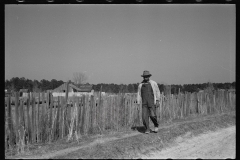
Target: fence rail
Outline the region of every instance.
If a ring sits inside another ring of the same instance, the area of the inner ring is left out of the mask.
[[[38,93],[33,93],[29,94],[24,98],[19,98],[19,94],[17,91],[14,98],[8,97],[5,100],[5,150],[15,146],[22,147],[26,144],[44,142],[49,142],[66,137],[69,139],[83,135],[92,134],[101,134],[107,130],[119,131],[142,125],[142,108],[137,106],[136,98],[136,94],[125,94],[103,95],[96,93],[92,95],[84,95],[81,97],[69,97],[68,100],[71,104],[66,104],[66,97],[57,97],[53,98],[50,94]],[[188,93],[175,95],[165,95],[161,94],[160,103],[159,107],[157,109],[157,117],[159,122],[166,122],[175,119],[181,119],[189,116],[213,114],[225,112],[231,110],[235,110],[235,105],[236,97],[235,93],[222,90],[211,92]],[[15,100],[15,104],[11,105],[11,100]]]

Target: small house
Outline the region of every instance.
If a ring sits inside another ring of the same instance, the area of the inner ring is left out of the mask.
[[[7,95],[12,95],[12,93],[10,89],[5,89],[5,97],[9,96]]]
[[[21,89],[19,90],[20,96],[21,97],[26,97],[28,92],[28,89]]]
[[[93,88],[92,90],[93,85],[82,85],[76,86],[76,85],[72,83],[68,83],[69,84],[68,89],[68,96],[70,97],[74,95],[77,96],[81,96],[83,94],[93,94]],[[54,97],[61,96],[66,96],[67,87],[67,83],[65,83],[63,84],[62,85],[58,87],[53,90],[52,89],[52,93]]]

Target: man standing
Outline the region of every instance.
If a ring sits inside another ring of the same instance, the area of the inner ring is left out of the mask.
[[[157,132],[158,130],[158,125],[156,113],[156,104],[158,107],[160,96],[160,92],[157,83],[154,81],[149,79],[149,78],[151,75],[149,71],[144,71],[142,77],[143,77],[143,81],[139,84],[138,89],[137,98],[137,102],[140,106],[140,102],[142,101],[142,113],[143,125],[144,125],[146,130],[145,132],[146,134],[150,133],[149,122],[149,116],[152,121],[154,125],[154,129],[153,132]]]

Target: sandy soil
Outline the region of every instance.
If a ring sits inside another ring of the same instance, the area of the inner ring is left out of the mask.
[[[149,159],[165,159],[169,158],[176,159],[187,159],[189,158],[194,159],[198,158],[207,159],[221,159],[232,158],[232,159],[236,157],[236,128],[237,127],[234,126],[230,127],[213,132],[205,133],[195,137],[191,137],[191,133],[186,133],[184,136],[176,138],[175,142],[172,147],[166,148],[159,152],[150,153],[150,155],[142,156],[143,157],[138,157],[136,158]]]
[[[41,155],[36,155],[20,156],[8,157],[6,158],[15,159],[47,159],[54,158],[54,157],[68,154],[84,148],[88,148],[98,144],[105,143],[113,141],[120,139],[122,139],[138,135],[142,134],[138,132],[135,132],[133,133],[121,135],[120,137],[110,137],[112,138],[107,137],[101,138],[101,137],[97,139],[90,143],[83,145],[84,146],[71,147],[50,153],[45,153]]]
[[[38,146],[38,148],[32,150],[28,153],[6,157],[4,158],[17,159],[39,159],[62,158],[86,158],[91,157],[96,158],[100,156],[105,157],[111,157],[118,156],[121,158],[127,157],[136,159],[140,158],[145,159],[151,158],[152,159],[165,159],[170,158],[175,159],[179,158],[182,159],[189,158],[194,159],[198,158],[207,159],[217,158],[223,159],[236,157],[236,126],[234,124],[235,115],[228,115],[203,117],[192,120],[179,122],[160,127],[161,132],[157,133],[152,133],[148,135],[141,133],[140,130],[114,134],[99,135],[92,139],[84,138],[78,143],[71,144],[71,142],[67,143],[58,142],[44,146]],[[207,130],[211,130],[215,125],[214,129],[219,127],[220,129],[203,133],[199,127],[203,127],[202,131]],[[184,127],[186,128],[180,131],[178,126]],[[186,134],[182,136],[178,136],[181,132]],[[195,137],[196,133],[202,133]],[[128,152],[123,149],[129,148]],[[157,143],[150,143],[151,140]],[[221,128],[230,126],[232,127]],[[183,132],[184,130],[189,132]],[[172,137],[172,140],[168,139]],[[193,124],[195,128],[194,130]]]

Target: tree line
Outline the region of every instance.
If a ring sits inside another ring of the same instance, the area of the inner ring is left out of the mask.
[[[28,89],[29,92],[41,92],[49,90],[52,90],[58,87],[64,83],[62,80],[59,80],[53,79],[50,81],[43,79],[39,81],[37,80],[33,80],[25,79],[24,77],[20,78],[16,77],[14,77],[9,80],[5,80],[5,89],[8,89],[14,91],[18,91],[21,89]],[[175,85],[176,84],[170,85],[158,84],[159,88],[161,92],[171,91],[172,94],[176,94],[180,91],[181,92],[198,92],[199,90],[203,90],[210,87],[210,88],[215,89],[228,89],[235,88],[235,83],[237,82],[227,83],[212,83],[208,82],[208,83],[197,84],[193,84]],[[135,93],[137,92],[139,83],[127,84],[115,84],[111,83],[111,84],[100,83],[98,84],[93,84],[93,87],[94,91],[100,91],[110,93]],[[85,83],[88,84],[90,83]]]
[[[199,90],[212,89],[216,90],[219,89],[235,89],[235,82],[229,83],[212,83],[208,82],[208,83],[197,84],[193,84],[175,85],[176,84],[170,85],[158,84],[160,91],[165,93],[171,91],[171,94],[177,94],[180,92],[192,92],[190,93],[201,91]],[[112,84],[108,84],[100,83],[102,84],[93,85],[93,89],[96,91],[100,91],[102,86],[102,92],[115,93],[135,93],[138,91],[138,87],[139,83],[127,84],[129,85],[123,84],[119,84],[121,85],[110,83]]]
[[[50,81],[43,79],[39,81],[37,80],[33,80],[25,79],[24,77],[20,78],[16,77],[14,77],[10,79],[5,81],[5,89],[8,89],[12,91],[19,91],[21,89],[28,89],[28,91],[33,92],[40,92],[48,90],[50,90],[54,89],[58,87],[64,83],[62,80],[59,80],[53,79]]]

